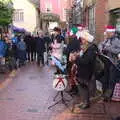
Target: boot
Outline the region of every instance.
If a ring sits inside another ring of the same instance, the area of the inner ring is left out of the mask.
[[[105,99],[102,99],[106,102],[112,101],[111,100],[112,92],[114,92],[110,89],[108,89],[104,92],[103,97]]]

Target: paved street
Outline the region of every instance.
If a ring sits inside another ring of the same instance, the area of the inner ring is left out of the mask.
[[[49,106],[54,103],[52,98],[56,95],[56,91],[53,90],[52,85],[53,76],[53,72],[52,68],[47,67],[47,66],[43,68],[37,67],[36,64],[32,63],[27,65],[19,70],[15,73],[12,73],[7,80],[5,87],[5,88],[0,91],[0,120],[111,120],[111,117],[120,114],[120,103],[109,103],[105,104],[102,102],[94,103],[90,109],[81,111],[77,111],[77,109],[74,110],[76,111],[74,114],[69,111],[64,105],[60,104],[57,105],[49,110],[48,111],[48,106]],[[66,98],[67,96],[67,99],[71,99],[71,97],[65,95]],[[71,103],[69,103],[69,106],[71,106]]]

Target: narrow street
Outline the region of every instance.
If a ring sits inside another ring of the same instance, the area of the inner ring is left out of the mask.
[[[0,0],[0,120],[120,120],[120,0]],[[47,65],[44,63],[49,63],[49,59],[52,65]],[[42,64],[44,66],[38,66],[38,64]],[[62,75],[58,75],[59,73],[68,75]]]
[[[52,87],[53,74],[53,70],[47,66],[43,67],[37,67],[36,64],[32,63],[33,64],[28,64],[24,67],[19,70],[16,75],[13,79],[9,84],[7,88],[2,89],[0,93],[0,120],[110,120],[110,117],[108,112],[110,112],[110,107],[113,113],[114,110],[114,115],[118,115],[118,113],[120,113],[119,107],[120,107],[119,103],[116,103],[112,109],[112,104],[113,103],[106,105],[102,103],[98,103],[92,106],[89,110],[81,111],[80,114],[72,114],[64,105],[60,104],[57,105],[49,110],[48,111],[48,106],[49,106],[54,103],[53,98],[56,94],[56,92]],[[118,108],[115,108],[115,106],[118,106]]]

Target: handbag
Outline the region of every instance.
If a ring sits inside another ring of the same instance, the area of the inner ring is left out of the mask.
[[[116,83],[113,94],[112,99],[114,101],[120,101],[120,83]]]

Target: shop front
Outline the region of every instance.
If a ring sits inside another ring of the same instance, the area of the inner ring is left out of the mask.
[[[50,13],[42,13],[41,16],[41,27],[43,30],[43,31],[47,32],[45,31],[49,31],[50,24],[53,23],[57,23],[55,22],[59,23],[60,21],[60,16],[56,14]]]
[[[109,23],[115,26],[118,32],[120,33],[120,8],[117,8],[110,11],[110,19]]]

